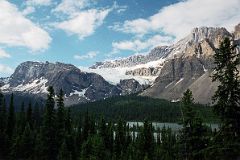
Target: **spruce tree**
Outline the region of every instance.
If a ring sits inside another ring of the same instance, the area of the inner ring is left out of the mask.
[[[42,159],[46,159],[57,160],[58,150],[57,144],[58,145],[56,138],[56,114],[54,108],[55,104],[54,97],[55,96],[53,87],[51,85],[48,89],[48,93],[46,103],[45,111],[43,121],[43,125],[41,128],[41,136],[40,134],[41,142],[42,147],[38,147],[41,149],[41,157],[38,158]]]
[[[181,130],[180,145],[180,157],[185,159],[194,160],[199,160],[203,159],[203,155],[200,151],[206,148],[208,146],[206,146],[208,141],[206,136],[207,134],[207,127],[202,124],[202,120],[198,117],[193,107],[192,107],[194,103],[194,99],[191,91],[188,89],[184,94],[182,100],[182,107],[183,119],[182,117],[183,123],[183,129]]]
[[[57,136],[58,146],[61,146],[63,143],[63,141],[65,137],[66,132],[65,129],[65,125],[66,119],[64,104],[64,98],[63,100],[64,96],[62,88],[57,96],[57,115],[56,122]]]
[[[122,157],[124,150],[127,148],[124,148],[126,138],[125,140],[125,129],[124,131],[125,122],[123,122],[120,118],[117,123],[115,134],[115,139],[114,150],[117,158],[121,158],[121,155]]]
[[[72,122],[73,124],[71,116],[71,111],[69,107],[66,112],[65,125],[65,130],[67,134],[71,135],[73,130],[73,127]]]
[[[143,127],[140,131],[139,135],[137,136],[139,137],[138,140],[139,141],[137,145],[139,152],[139,156],[143,158],[146,157],[150,159],[153,159],[154,147],[155,143],[154,140],[153,129],[152,124],[145,120],[143,126]]]
[[[22,136],[21,136],[18,148],[18,152],[16,158],[19,159],[17,158],[28,159],[33,159],[34,151],[35,139],[33,131],[32,131],[30,126],[29,123],[27,123],[24,131]]]
[[[229,38],[225,38],[223,42],[221,43],[219,48],[214,56],[215,62],[215,66],[212,78],[213,81],[221,82],[219,83],[218,88],[213,97],[214,104],[214,108],[216,112],[219,116],[221,120],[221,125],[220,130],[215,137],[215,144],[213,148],[215,148],[215,152],[219,153],[219,157],[216,155],[213,156],[216,158],[222,157],[222,159],[226,158],[233,159],[240,156],[240,96],[240,82],[239,71],[237,67],[240,65],[240,55],[236,48],[236,45],[233,45]]]

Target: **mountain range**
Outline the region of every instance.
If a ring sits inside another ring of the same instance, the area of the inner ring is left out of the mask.
[[[238,46],[238,53],[240,50],[240,24],[235,27],[234,32],[230,32],[224,28],[204,27],[194,28],[189,35],[176,43],[169,46],[158,46],[151,50],[151,52],[145,55],[135,55],[125,58],[110,61],[98,62],[89,68],[77,67],[71,64],[42,62],[33,62],[29,61],[21,63],[10,77],[6,78],[0,78],[0,88],[5,94],[14,93],[20,95],[31,95],[37,97],[46,98],[47,86],[53,86],[57,94],[61,87],[65,94],[65,101],[67,105],[99,100],[114,96],[133,94],[137,94],[140,96],[148,96],[156,98],[161,98],[170,100],[174,102],[179,101],[184,91],[188,88],[192,90],[195,101],[203,104],[207,104],[211,103],[211,98],[219,84],[211,82],[211,76],[214,66],[214,61],[213,57],[222,40],[227,37],[233,40]]]

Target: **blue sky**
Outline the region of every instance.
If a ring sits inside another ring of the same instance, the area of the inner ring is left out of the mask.
[[[192,28],[202,26],[225,27],[231,31],[233,30],[234,26],[240,23],[239,0],[135,0],[26,0],[22,1],[16,0],[0,0],[0,77],[5,76],[9,76],[14,70],[16,66],[25,61],[43,61],[71,63],[77,66],[90,66],[96,62],[114,58],[124,57],[135,54],[145,54],[154,47],[160,45],[169,45],[177,41],[185,36],[190,32]]]

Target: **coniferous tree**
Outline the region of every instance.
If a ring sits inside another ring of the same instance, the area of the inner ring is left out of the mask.
[[[21,109],[18,115],[17,122],[17,134],[22,134],[25,128],[26,122],[25,107],[24,102],[22,102],[21,107]]]
[[[62,143],[58,156],[58,160],[72,160],[72,158],[71,151],[69,151],[67,145],[66,141],[63,141],[63,145]]]
[[[176,158],[176,136],[172,131],[170,128],[166,128],[165,125],[160,132],[159,130],[159,135],[157,137],[156,157],[156,159],[173,160],[177,159]]]
[[[8,114],[7,129],[6,131],[8,138],[10,144],[8,145],[11,145],[13,139],[14,129],[15,131],[16,118],[15,114],[14,101],[14,97],[12,93],[11,95],[9,109]]]
[[[125,125],[125,121],[124,123],[120,118],[117,123],[115,134],[115,140],[114,149],[116,157],[117,158],[121,158],[122,154],[123,155],[125,147],[124,149],[124,147],[126,138],[125,140],[125,133],[124,129]]]
[[[202,124],[202,120],[197,116],[197,114],[192,106],[194,102],[193,96],[191,91],[188,89],[184,94],[182,100],[182,107],[183,119],[182,117],[183,123],[183,129],[181,130],[180,145],[180,157],[191,160],[199,160],[203,159],[203,155],[200,151],[206,148],[207,142],[208,141],[206,137],[207,133],[207,127]]]
[[[48,94],[46,102],[45,112],[44,114],[43,125],[41,129],[41,147],[39,147],[41,150],[41,157],[38,158],[45,159],[49,159],[53,160],[57,159],[58,152],[58,148],[57,146],[58,144],[56,138],[56,114],[54,108],[55,104],[54,97],[55,96],[53,87],[50,86],[48,89]]]
[[[7,122],[7,112],[5,100],[4,96],[0,91],[0,159],[5,157],[7,153],[7,136],[6,132]]]
[[[36,102],[34,107],[33,114],[34,121],[34,125],[36,129],[39,129],[40,126],[42,121],[42,117],[41,114],[42,114],[40,110],[40,108],[41,108],[37,102]]]
[[[66,112],[65,125],[65,129],[67,134],[71,135],[73,130],[73,127],[72,122],[73,124],[71,116],[71,111],[69,107]]]
[[[24,131],[23,134],[20,139],[19,148],[20,152],[19,152],[17,157],[15,158],[31,159],[33,158],[34,149],[35,141],[34,133],[33,133],[29,124],[27,123]]]
[[[154,147],[155,144],[154,140],[153,129],[152,124],[145,120],[144,125],[143,123],[143,127],[140,131],[140,132],[138,136],[139,138],[137,140],[138,142],[137,146],[139,153],[139,157],[137,158],[144,159],[142,158],[146,157],[150,159],[153,159]]]
[[[83,142],[82,129],[82,125],[80,120],[78,123],[77,131],[76,129],[75,143],[76,149],[75,147],[76,151],[76,156],[79,157],[81,156],[81,147]]]
[[[82,131],[82,140],[85,141],[87,140],[90,133],[90,118],[88,113],[87,111],[84,117],[84,119]]]
[[[103,139],[98,135],[94,135],[93,137],[89,137],[87,141],[83,143],[82,150],[81,159],[84,160],[94,159],[95,160],[106,160],[110,158],[108,157],[107,156],[106,151],[104,145]]]
[[[111,154],[112,157],[114,146],[114,133],[113,129],[114,127],[112,122],[108,122],[107,129],[107,135],[108,139],[107,137],[107,142],[105,142],[107,150],[108,148]]]
[[[33,127],[33,119],[32,106],[31,102],[29,102],[26,114],[26,124],[27,122],[32,130]]]
[[[223,42],[221,43],[219,48],[214,56],[215,62],[215,70],[211,80],[221,82],[213,98],[214,102],[214,108],[216,112],[219,116],[221,120],[221,125],[220,130],[216,136],[215,136],[214,149],[211,153],[215,159],[233,159],[240,156],[240,151],[239,153],[240,147],[240,80],[238,66],[240,63],[240,55],[236,49],[236,45],[232,45],[229,38],[225,38]],[[214,152],[217,154],[212,154]]]
[[[57,96],[57,113],[56,124],[57,134],[57,138],[58,146],[61,146],[63,143],[65,136],[66,133],[65,128],[66,117],[65,113],[64,102],[63,96],[64,96],[62,88]]]
[[[7,122],[7,116],[6,105],[4,96],[1,92],[0,90],[0,133],[3,133],[5,131]]]

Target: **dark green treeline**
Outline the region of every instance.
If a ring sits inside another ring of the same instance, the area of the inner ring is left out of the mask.
[[[186,91],[182,100],[182,120],[183,128],[179,133],[175,133],[169,128],[155,129],[150,122],[145,121],[143,126],[137,126],[129,127],[126,122],[120,119],[115,124],[102,118],[95,118],[87,112],[84,116],[81,121],[72,120],[69,108],[64,108],[63,95],[63,90],[57,95],[56,104],[54,99],[55,95],[53,88],[49,87],[48,92],[49,92],[44,111],[39,110],[39,106],[33,110],[30,102],[28,105],[22,104],[21,112],[14,112],[14,105],[12,102],[8,108],[5,105],[4,95],[0,94],[1,100],[1,108],[0,148],[0,159],[14,159],[53,160],[107,160],[111,159],[116,160],[168,160],[183,159],[196,160],[209,159],[213,152],[209,152],[214,146],[215,137],[220,133],[217,131],[213,131],[202,123],[202,120],[197,115],[192,107],[193,101],[191,90]],[[236,158],[236,154],[232,152],[232,159]],[[12,94],[12,101],[14,97]],[[217,154],[216,150],[214,153]]]

